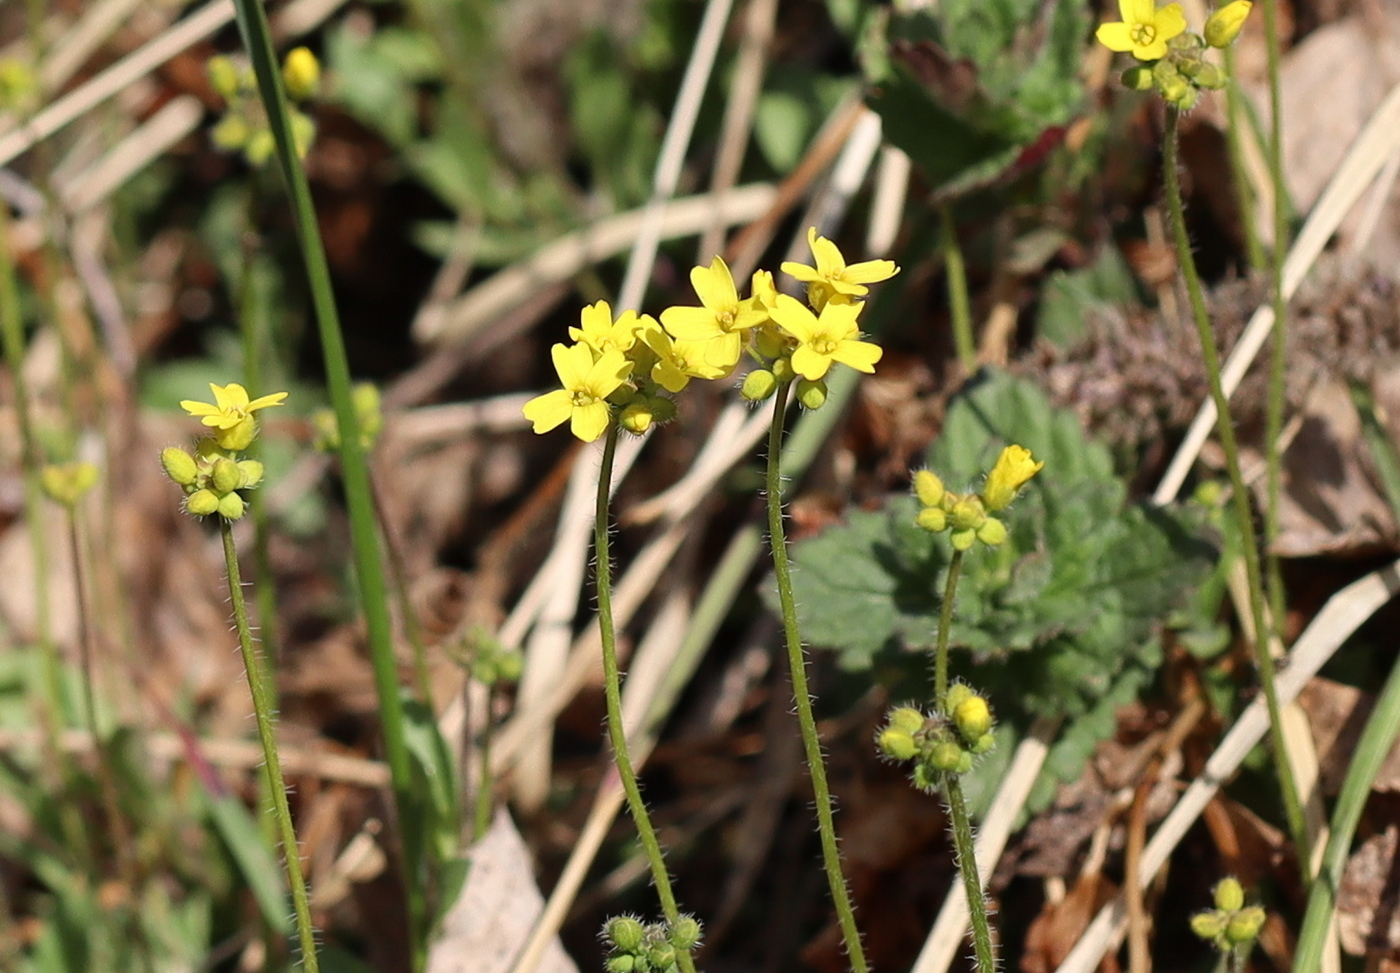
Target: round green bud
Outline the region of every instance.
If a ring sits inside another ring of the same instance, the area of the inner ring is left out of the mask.
[[[780,331],[768,326],[761,326],[755,329],[756,333],[754,344],[755,348],[761,356],[767,359],[776,359],[782,357],[787,349],[788,341]]]
[[[1154,86],[1152,69],[1144,65],[1136,65],[1126,70],[1121,74],[1121,83],[1130,90],[1143,91],[1151,90]]]
[[[654,970],[666,970],[675,963],[676,955],[676,949],[668,942],[660,942],[650,946],[644,955],[647,961]]]
[[[1229,918],[1225,933],[1226,938],[1234,945],[1244,945],[1256,939],[1266,919],[1266,914],[1264,908],[1257,906],[1241,909]]]
[[[962,702],[976,695],[975,691],[968,685],[962,682],[955,682],[947,689],[942,702],[942,712],[951,715]]]
[[[943,772],[958,772],[962,761],[963,751],[957,743],[949,740],[944,740],[934,744],[929,753],[928,763],[936,770]]]
[[[960,734],[967,743],[972,744],[977,742],[982,736],[990,731],[993,721],[987,701],[982,696],[972,695],[959,703],[952,711],[952,718]]]
[[[1194,82],[1198,87],[1210,90],[1219,90],[1225,87],[1228,79],[1218,66],[1204,61],[1197,69],[1193,77]]]
[[[775,393],[779,383],[773,372],[766,369],[755,369],[747,374],[743,382],[740,394],[746,401],[759,402],[768,399]]]
[[[243,474],[236,462],[223,456],[214,461],[210,479],[210,485],[215,492],[222,495],[230,493],[239,488],[243,479]]]
[[[245,157],[250,164],[255,167],[261,166],[269,160],[275,152],[275,138],[268,129],[261,129],[248,135],[246,143],[243,147]]]
[[[637,435],[641,435],[647,432],[652,425],[655,417],[650,403],[647,399],[639,397],[624,408],[620,413],[619,422],[622,428]]]
[[[200,489],[189,495],[185,503],[185,510],[193,516],[207,516],[216,512],[219,508],[220,500],[219,496],[209,489]]]
[[[790,357],[781,357],[774,360],[771,366],[771,370],[779,382],[788,381],[794,378],[796,374],[792,367]]]
[[[688,952],[694,949],[700,943],[702,936],[702,924],[692,916],[682,915],[670,928],[670,942],[679,951]]]
[[[241,476],[239,489],[253,488],[259,485],[263,478],[265,471],[264,465],[260,461],[252,460],[244,460],[236,462]]]
[[[642,946],[646,931],[644,926],[637,918],[630,916],[620,916],[612,919],[604,926],[604,937],[616,948],[627,953],[634,953]]]
[[[996,739],[994,732],[987,732],[977,739],[970,747],[970,752],[975,755],[982,755],[990,752],[995,749]]]
[[[980,498],[972,496],[959,499],[952,507],[950,520],[954,529],[958,530],[977,529],[988,519]]]
[[[959,775],[970,773],[973,768],[973,754],[963,751],[959,758],[956,771]]]
[[[636,969],[636,958],[628,953],[611,957],[605,962],[605,969],[610,973],[633,973]]]
[[[219,55],[210,59],[207,65],[207,73],[210,83],[217,93],[227,101],[231,101],[238,95],[239,87],[239,72],[231,59],[225,56]]]
[[[823,407],[827,401],[828,395],[827,385],[824,380],[813,380],[801,379],[796,385],[796,397],[804,408],[814,411]]]
[[[298,157],[304,159],[315,138],[316,130],[315,122],[308,116],[300,111],[292,110],[289,119],[293,137],[293,141]]]
[[[1223,936],[1227,923],[1227,917],[1218,911],[1212,910],[1198,913],[1192,916],[1190,920],[1190,926],[1193,933],[1203,940],[1214,941]]]
[[[950,542],[955,551],[965,551],[971,548],[976,540],[976,531],[973,529],[963,529],[961,530],[953,530],[950,534]]]
[[[1214,902],[1217,909],[1229,912],[1234,912],[1243,908],[1245,899],[1243,887],[1235,877],[1225,877],[1214,888]]]
[[[1003,522],[995,518],[988,517],[982,525],[976,529],[977,539],[988,546],[997,546],[1005,542],[1008,537],[1007,528]]]
[[[169,447],[162,451],[161,458],[162,465],[166,473],[173,481],[182,486],[188,486],[194,482],[198,473],[197,465],[194,457],[184,450],[178,447]]]
[[[219,514],[228,520],[233,521],[241,518],[245,511],[245,504],[241,496],[236,493],[228,493],[219,499],[217,508]]]
[[[918,752],[918,748],[912,736],[903,730],[895,727],[889,727],[882,731],[877,738],[877,744],[882,753],[897,761],[904,761],[913,758]]]
[[[939,533],[948,528],[948,517],[946,511],[938,507],[924,507],[916,517],[916,525],[932,533]]]
[[[247,145],[251,135],[250,127],[243,117],[231,112],[223,117],[210,131],[210,138],[216,148],[226,151],[239,151]]]
[[[925,714],[915,707],[899,707],[888,713],[888,726],[893,729],[897,729],[911,736],[922,730],[926,722]]]
[[[499,667],[496,658],[487,657],[475,660],[472,665],[472,676],[479,682],[486,686],[492,686],[499,680]]]
[[[915,764],[910,775],[911,782],[917,789],[929,793],[936,791],[939,783],[935,775],[936,771],[921,762]]]
[[[946,490],[940,478],[930,470],[923,469],[915,472],[913,479],[913,486],[915,494],[922,505],[926,507],[940,507],[946,494]]]

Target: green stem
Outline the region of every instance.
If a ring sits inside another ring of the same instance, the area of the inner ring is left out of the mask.
[[[1227,397],[1223,389],[1219,356],[1186,229],[1178,169],[1178,110],[1168,105],[1164,138],[1164,181],[1175,244],[1201,345],[1212,397],[1217,410],[1217,426],[1232,488],[1232,500],[1241,536],[1253,621],[1256,662],[1270,717],[1270,736],[1288,825],[1303,875],[1310,871],[1309,839],[1295,777],[1283,736],[1281,714],[1275,683],[1275,667],[1270,651],[1271,629],[1267,622],[1267,612],[1256,530],[1241,469],[1238,446]]]
[[[406,568],[401,549],[390,528],[390,524],[376,478],[371,471],[370,482],[374,510],[381,529],[382,540],[388,563],[390,582],[399,605],[403,630],[412,650],[415,690],[421,702],[426,706],[432,707],[431,675],[428,668],[426,644],[409,593]]]
[[[814,796],[825,871],[845,944],[854,973],[866,973],[868,967],[842,868],[835,830],[831,797],[806,674],[806,659],[799,628],[790,572],[782,506],[781,448],[787,400],[791,384],[790,380],[780,383],[774,398],[774,411],[768,439],[766,481],[766,496],[770,546],[779,596],[795,704]]]
[[[622,717],[620,681],[612,606],[609,522],[610,492],[619,427],[613,422],[608,427],[598,479],[595,519],[596,587],[600,638],[604,671],[608,731],[616,768],[641,842],[648,860],[664,916],[673,929],[678,922],[680,915],[661,847],[640,790],[630,757]],[[688,951],[677,951],[677,960],[684,973],[695,973],[693,959]]]
[[[473,824],[473,841],[481,839],[489,829],[492,820],[493,804],[493,793],[491,767],[491,747],[493,731],[493,702],[495,694],[494,683],[486,686],[485,712],[480,747],[481,774],[477,787]]]
[[[977,354],[972,323],[965,263],[958,239],[956,226],[950,205],[945,203],[940,208],[940,217],[942,225],[941,241],[949,296],[950,314],[956,351],[965,372],[971,374],[977,369]]]
[[[981,973],[995,973],[996,965],[987,910],[975,854],[975,844],[965,798],[958,774],[945,772],[943,779],[949,810],[951,827],[960,871],[969,908],[977,970]]]
[[[1283,292],[1283,265],[1288,243],[1287,194],[1283,170],[1283,123],[1280,74],[1280,46],[1277,27],[1277,0],[1263,0],[1271,118],[1271,132],[1268,148],[1270,179],[1273,185],[1273,245],[1271,251],[1271,301],[1274,313],[1271,340],[1271,361],[1264,447],[1267,471],[1264,541],[1271,622],[1280,632],[1284,618],[1285,602],[1280,559],[1274,551],[1280,530],[1281,458],[1279,443],[1282,433],[1285,399],[1287,307]],[[1306,877],[1310,874],[1311,863],[1303,862],[1301,870]]]
[[[1245,243],[1246,259],[1253,270],[1263,268],[1267,260],[1255,221],[1256,198],[1245,168],[1242,129],[1244,123],[1241,90],[1235,79],[1235,53],[1233,45],[1224,50],[1225,71],[1228,79],[1225,91],[1227,120],[1226,134],[1228,155]]]
[[[263,678],[264,666],[255,647],[242,590],[242,583],[231,522],[219,517],[230,594],[239,643],[254,709],[255,720],[264,756],[267,785],[273,799],[272,808],[283,846],[285,864],[292,896],[302,955],[303,968],[310,973],[318,973],[319,967],[308,893],[301,866],[299,845],[293,824],[274,731],[273,695]]]
[[[389,768],[402,845],[412,967],[421,971],[426,961],[427,907],[425,889],[435,849],[423,832],[421,807],[406,739],[405,722],[367,464],[354,405],[349,367],[334,297],[326,255],[306,174],[296,151],[286,97],[263,5],[257,0],[234,0],[239,27],[250,56],[276,146],[284,182],[291,199],[298,243],[306,267],[330,395],[338,423],[342,471],[361,606],[364,615],[387,764]]]
[[[949,638],[952,621],[953,606],[957,585],[959,580],[964,552],[960,550],[954,550],[949,564],[944,593],[940,608],[940,620],[935,650],[934,703],[940,712],[944,711],[946,694],[948,687],[948,666]]]

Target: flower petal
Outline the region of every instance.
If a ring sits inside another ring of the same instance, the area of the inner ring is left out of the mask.
[[[614,349],[603,354],[587,373],[584,384],[588,391],[598,399],[605,398],[618,388],[631,373],[632,363],[620,352]]]
[[[860,262],[847,267],[844,276],[845,281],[857,284],[868,284],[886,280],[896,275],[900,270],[893,261],[880,259]]]
[[[611,329],[613,322],[612,312],[607,301],[601,300],[593,304],[585,307],[580,311],[580,320],[583,332],[590,336],[607,334]]]
[[[794,371],[802,377],[812,381],[820,379],[826,374],[832,364],[832,359],[816,352],[809,346],[803,344],[793,353],[791,361]]]
[[[698,267],[693,268],[690,275],[691,281],[697,295],[704,306],[713,310],[728,310],[738,304],[738,294],[730,270],[722,259],[716,256],[708,268]]]
[[[803,283],[809,283],[823,279],[822,275],[814,268],[807,265],[790,261],[783,261],[780,267],[782,272]]]
[[[1125,24],[1133,22],[1135,12],[1137,9],[1137,0],[1118,0],[1118,5],[1120,14],[1120,18]]]
[[[1133,50],[1134,46],[1129,27],[1125,22],[1104,23],[1097,28],[1095,36],[1097,41],[1112,51],[1119,52],[1127,52]]]
[[[1168,41],[1183,33],[1187,27],[1187,22],[1182,8],[1179,3],[1171,3],[1156,11],[1155,22],[1158,40]]]
[[[847,340],[839,343],[832,355],[834,360],[857,370],[868,374],[874,372],[874,365],[882,358],[883,350],[880,346],[858,340]]]
[[[179,404],[182,409],[192,416],[208,416],[220,414],[222,410],[217,406],[205,402],[194,400],[182,400]]]
[[[1130,8],[1130,16],[1124,16],[1124,21],[1130,25],[1141,24],[1153,24],[1157,15],[1156,4],[1155,0],[1132,0]]]
[[[814,227],[810,227],[808,233],[809,244],[815,260],[817,273],[822,277],[841,277],[846,269],[846,262],[842,254],[833,242],[824,237],[818,236]]]
[[[243,411],[250,412],[269,407],[280,405],[288,396],[289,392],[279,392],[262,396],[255,400],[249,402]]]
[[[572,397],[569,392],[562,390],[555,390],[536,397],[527,402],[522,409],[524,415],[533,425],[533,431],[538,434],[548,432],[569,419],[572,412]]]
[[[556,371],[565,390],[573,391],[582,389],[593,363],[592,351],[584,344],[570,346],[557,342],[551,349],[551,355]]]
[[[685,307],[680,306],[665,309],[661,315],[661,323],[673,337],[683,340],[708,340],[724,333],[716,318],[715,311],[702,307]]]
[[[864,305],[856,303],[848,304],[828,302],[820,317],[820,329],[830,338],[839,341],[859,338],[857,319]]]
[[[591,404],[573,409],[571,416],[571,431],[574,436],[584,442],[595,442],[607,429],[610,419],[610,408],[604,401],[596,401]]]
[[[249,397],[245,387],[237,383],[232,383],[221,388],[212,384],[210,389],[214,391],[216,403],[223,409],[246,410],[249,403]]]
[[[782,328],[800,341],[808,341],[817,330],[818,322],[811,310],[790,295],[780,294],[770,313],[771,318]]]

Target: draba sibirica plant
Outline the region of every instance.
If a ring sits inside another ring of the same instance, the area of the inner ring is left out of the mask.
[[[977,969],[983,973],[996,969],[989,923],[977,869],[969,814],[959,777],[972,771],[975,760],[995,748],[994,719],[989,700],[962,682],[949,685],[947,659],[954,600],[964,554],[978,543],[992,548],[1007,541],[1007,527],[993,515],[1007,509],[1044,465],[1021,445],[1005,446],[978,492],[958,493],[947,489],[937,473],[926,469],[915,472],[912,487],[921,507],[915,523],[933,534],[948,532],[953,552],[947,571],[935,650],[933,706],[930,713],[910,705],[891,709],[877,738],[878,749],[890,761],[913,764],[909,775],[914,785],[927,793],[941,791],[947,799],[953,840],[970,907]]]
[[[260,167],[275,155],[275,141],[258,93],[256,81],[250,65],[220,54],[210,59],[206,70],[211,85],[226,103],[226,110],[209,135],[218,148],[230,152],[240,152],[251,166]],[[283,63],[282,78],[288,96],[300,104],[317,97],[321,84],[321,67],[318,59],[308,48],[298,47],[289,52]],[[316,126],[310,115],[293,107],[290,118],[297,154],[304,157],[315,138]]]
[[[1208,19],[1202,35],[1189,31],[1181,6],[1174,2],[1158,8],[1153,0],[1118,0],[1122,21],[1101,24],[1096,33],[1098,41],[1115,52],[1129,53],[1139,62],[1125,71],[1122,77],[1124,85],[1135,90],[1156,90],[1171,105],[1184,111],[1195,106],[1201,91],[1224,88],[1227,79],[1221,68],[1205,58],[1207,50],[1228,48],[1238,36],[1252,7],[1250,0],[1235,0],[1214,11]]]
[[[745,401],[774,400],[769,438],[766,485],[769,534],[798,718],[814,793],[825,871],[854,973],[865,973],[867,967],[837,848],[831,799],[806,677],[806,658],[797,624],[782,511],[781,445],[787,404],[792,397],[808,410],[821,408],[827,401],[827,377],[836,365],[872,374],[883,349],[863,339],[858,323],[870,285],[893,277],[900,269],[888,259],[849,264],[836,245],[812,228],[807,235],[815,266],[785,261],[780,270],[805,287],[806,303],[779,291],[772,272],[760,269],[752,275],[748,296],[742,296],[729,267],[720,257],[692,269],[689,277],[699,304],[668,307],[656,318],[627,309],[618,314],[603,300],[582,309],[579,326],[568,329],[572,344],[554,343],[550,356],[562,387],[531,399],[522,409],[538,434],[568,424],[573,435],[586,443],[604,439],[595,521],[596,583],[610,743],[620,779],[651,870],[665,922],[650,926],[626,917],[614,920],[607,933],[615,952],[607,967],[617,973],[695,969],[690,953],[698,939],[698,924],[679,913],[662,852],[637,783],[622,730],[619,679],[611,605],[607,494],[620,429],[639,435],[678,416],[675,398],[695,380],[727,380],[746,357],[751,364],[739,390]]]
[[[1268,915],[1261,906],[1245,904],[1245,893],[1241,884],[1235,877],[1226,877],[1215,886],[1213,908],[1194,914],[1189,925],[1196,936],[1211,943],[1225,957],[1227,970],[1231,973],[1244,968],[1248,952],[1262,929]]]
[[[318,973],[315,932],[311,919],[310,904],[275,737],[276,702],[267,662],[258,651],[249,621],[232,524],[243,516],[247,507],[239,491],[258,487],[264,476],[263,464],[239,455],[251,446],[258,434],[258,412],[282,404],[289,393],[279,392],[252,399],[244,386],[234,383],[223,386],[210,383],[214,401],[183,400],[180,405],[190,416],[199,418],[207,433],[190,452],[178,446],[166,447],[160,458],[167,475],[184,490],[184,512],[199,517],[218,515],[231,605],[264,759],[264,769],[272,801],[269,810],[283,850],[288,882],[292,895],[303,968],[310,973]]]

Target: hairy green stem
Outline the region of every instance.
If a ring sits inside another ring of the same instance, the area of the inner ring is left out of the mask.
[[[1178,171],[1178,110],[1168,105],[1164,135],[1163,160],[1165,189],[1175,244],[1201,345],[1212,397],[1217,410],[1217,427],[1232,489],[1232,501],[1241,536],[1253,620],[1255,657],[1270,717],[1270,736],[1288,825],[1303,875],[1310,871],[1309,840],[1294,773],[1283,737],[1281,714],[1275,682],[1275,666],[1270,652],[1271,630],[1268,621],[1257,534],[1239,458],[1239,451],[1228,401],[1222,383],[1219,353],[1212,331],[1187,232]]]
[[[1235,54],[1233,45],[1224,50],[1225,70],[1228,80],[1225,90],[1227,123],[1226,128],[1227,149],[1233,184],[1238,205],[1240,222],[1245,244],[1246,258],[1251,269],[1263,269],[1267,260],[1255,221],[1255,214],[1257,201],[1245,167],[1243,143],[1243,94],[1235,78]]]
[[[957,230],[950,205],[945,203],[940,208],[940,220],[942,225],[941,244],[944,260],[949,299],[950,315],[956,352],[965,372],[970,374],[977,369],[977,354],[971,316],[965,261],[957,236]]]
[[[940,712],[944,711],[946,694],[948,687],[948,647],[956,589],[959,580],[964,552],[960,550],[954,550],[951,557],[945,582],[945,589],[940,608],[940,619],[935,652],[934,689],[934,703]]]
[[[255,721],[265,760],[266,781],[272,800],[272,812],[278,826],[294,908],[302,955],[303,968],[310,973],[318,973],[319,966],[308,893],[301,866],[299,846],[292,819],[274,731],[274,696],[264,680],[264,665],[254,644],[242,590],[242,583],[231,522],[220,516],[220,526],[230,595],[239,643],[254,709]]]
[[[596,589],[600,638],[604,671],[608,731],[615,764],[639,838],[647,858],[665,919],[671,928],[676,928],[680,915],[662,850],[640,789],[630,757],[622,715],[620,682],[612,604],[609,522],[610,490],[619,431],[614,421],[608,427],[598,479],[595,515]],[[689,951],[677,950],[676,959],[683,973],[694,973],[695,967]]]
[[[943,781],[948,801],[951,827],[960,871],[969,908],[976,964],[979,973],[995,973],[996,964],[987,909],[975,854],[975,843],[966,802],[957,773],[944,773]]]
[[[781,447],[788,394],[792,384],[790,380],[780,383],[774,398],[774,411],[768,439],[766,481],[766,495],[770,545],[780,603],[793,691],[806,760],[813,789],[825,871],[845,944],[854,973],[866,973],[868,967],[843,871],[835,830],[832,803],[806,672],[806,657],[800,634],[790,572],[782,505]]]
[[[474,841],[481,839],[489,829],[492,820],[494,797],[493,793],[491,767],[491,747],[493,732],[493,702],[495,694],[494,683],[486,686],[485,713],[480,745],[480,755],[481,772],[475,796],[472,837]]]

